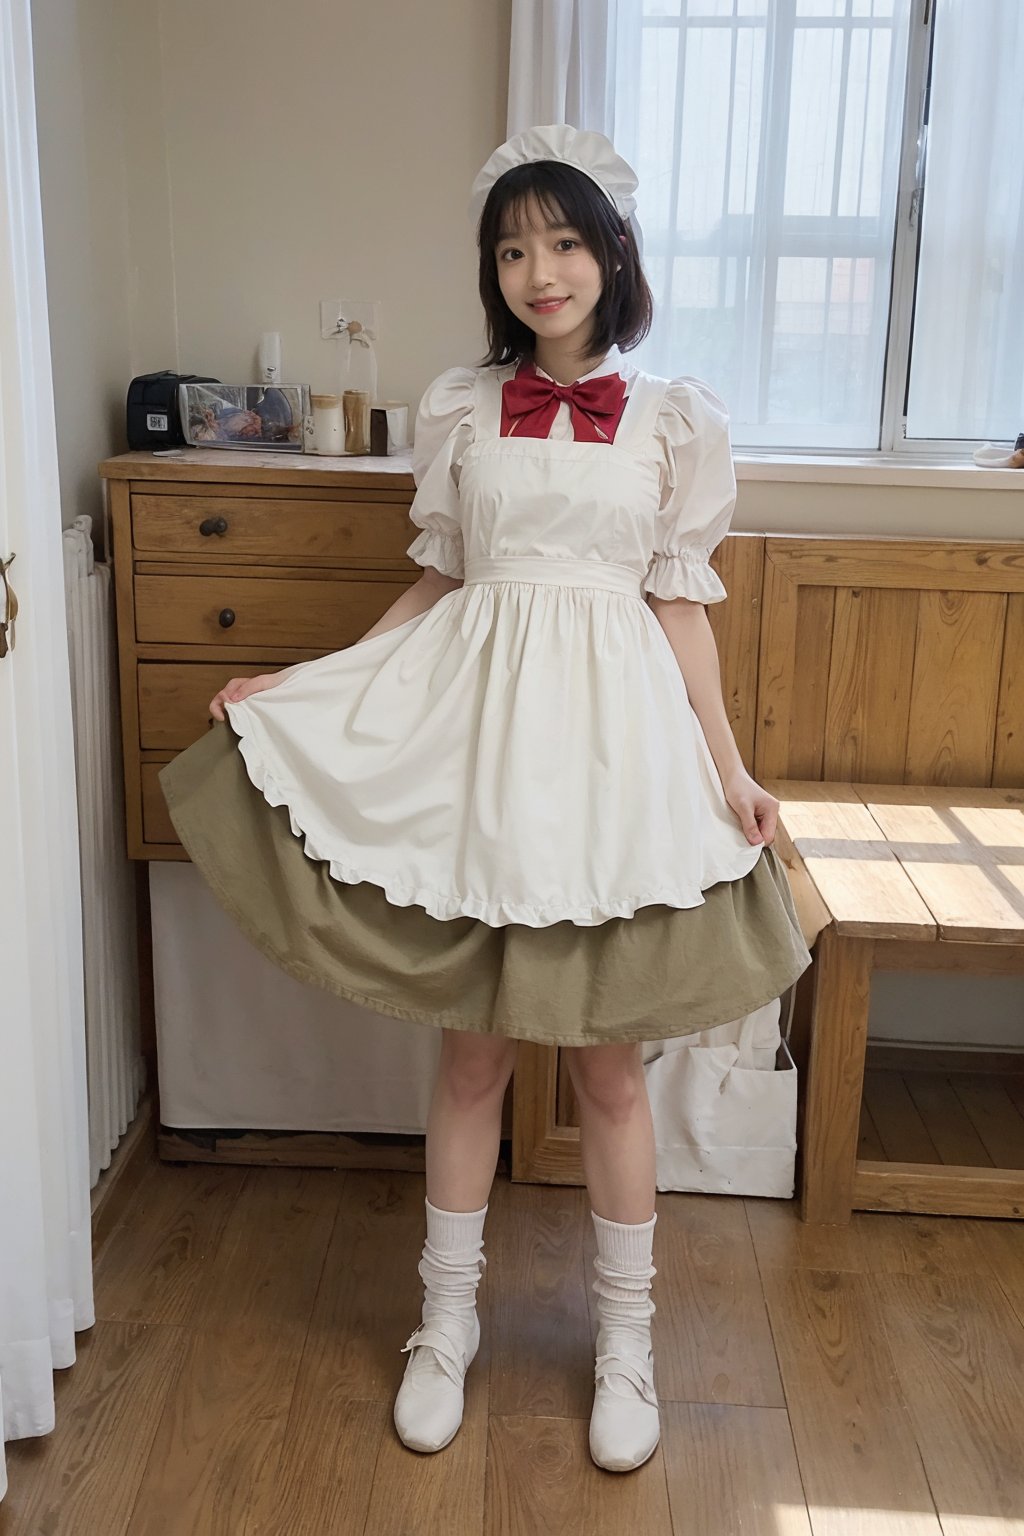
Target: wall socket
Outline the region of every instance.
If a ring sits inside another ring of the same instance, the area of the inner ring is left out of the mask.
[[[320,331],[322,339],[331,339],[337,337],[348,322],[355,320],[359,322],[371,340],[377,342],[380,338],[380,301],[336,299],[320,299]]]

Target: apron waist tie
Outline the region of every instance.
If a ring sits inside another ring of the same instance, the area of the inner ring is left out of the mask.
[[[598,589],[642,600],[641,575],[627,566],[595,560],[584,560],[529,556],[485,556],[465,559],[464,585],[503,582],[518,582]]]

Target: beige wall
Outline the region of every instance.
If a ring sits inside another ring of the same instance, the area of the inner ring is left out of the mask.
[[[319,339],[319,298],[371,298],[381,300],[380,390],[415,405],[427,381],[446,366],[478,357],[482,343],[472,230],[465,214],[468,188],[478,167],[504,135],[510,0],[447,0],[382,6],[346,0],[223,0],[216,6],[181,0],[33,0],[35,78],[50,322],[64,523],[101,506],[95,463],[124,447],[124,395],[131,376],[165,367],[240,380],[254,377],[259,332],[280,330],[286,375],[325,388],[337,364],[337,344]]]
[[[338,344],[320,339],[319,299],[347,297],[381,300],[380,393],[415,404],[429,380],[444,367],[478,358],[482,342],[472,228],[465,213],[470,181],[505,133],[510,0],[434,0],[429,3],[376,4],[346,0],[306,0],[286,6],[264,0],[160,0],[162,63],[177,298],[178,358],[183,371],[209,372],[225,380],[255,378],[257,341],[263,329],[282,333],[284,377],[328,388],[338,364]]]
[[[36,98],[45,253],[63,521],[65,525],[82,512],[98,514],[101,494],[94,467],[100,458],[123,447],[124,393],[134,369],[132,252],[139,232],[166,246],[168,226],[139,220],[128,179],[130,167],[125,151],[123,93],[125,49],[142,55],[155,41],[155,20],[149,6],[132,6],[129,0],[32,0]],[[151,121],[151,139],[160,142],[159,112]],[[172,343],[173,327],[163,325],[163,342]]]

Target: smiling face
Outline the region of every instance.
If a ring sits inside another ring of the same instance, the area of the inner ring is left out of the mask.
[[[502,229],[494,250],[500,291],[511,313],[537,335],[538,359],[553,347],[560,353],[586,354],[593,329],[593,315],[602,293],[602,270],[583,240],[580,231],[564,222],[559,209],[545,209],[537,198],[531,195],[518,207],[508,208],[509,227]]]
[[[539,161],[516,166],[502,174],[490,189],[478,224],[479,290],[486,320],[488,347],[485,365],[504,365],[528,357],[562,383],[569,383],[605,356],[612,344],[627,350],[641,341],[650,328],[652,301],[633,234],[602,189],[582,171],[559,161]]]

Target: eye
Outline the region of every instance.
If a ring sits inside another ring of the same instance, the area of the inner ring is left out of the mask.
[[[578,248],[582,245],[580,241],[571,237],[566,237],[558,242],[558,248]]]
[[[499,261],[507,261],[511,258],[519,258],[523,253],[517,248],[510,248],[503,249],[499,254]]]

